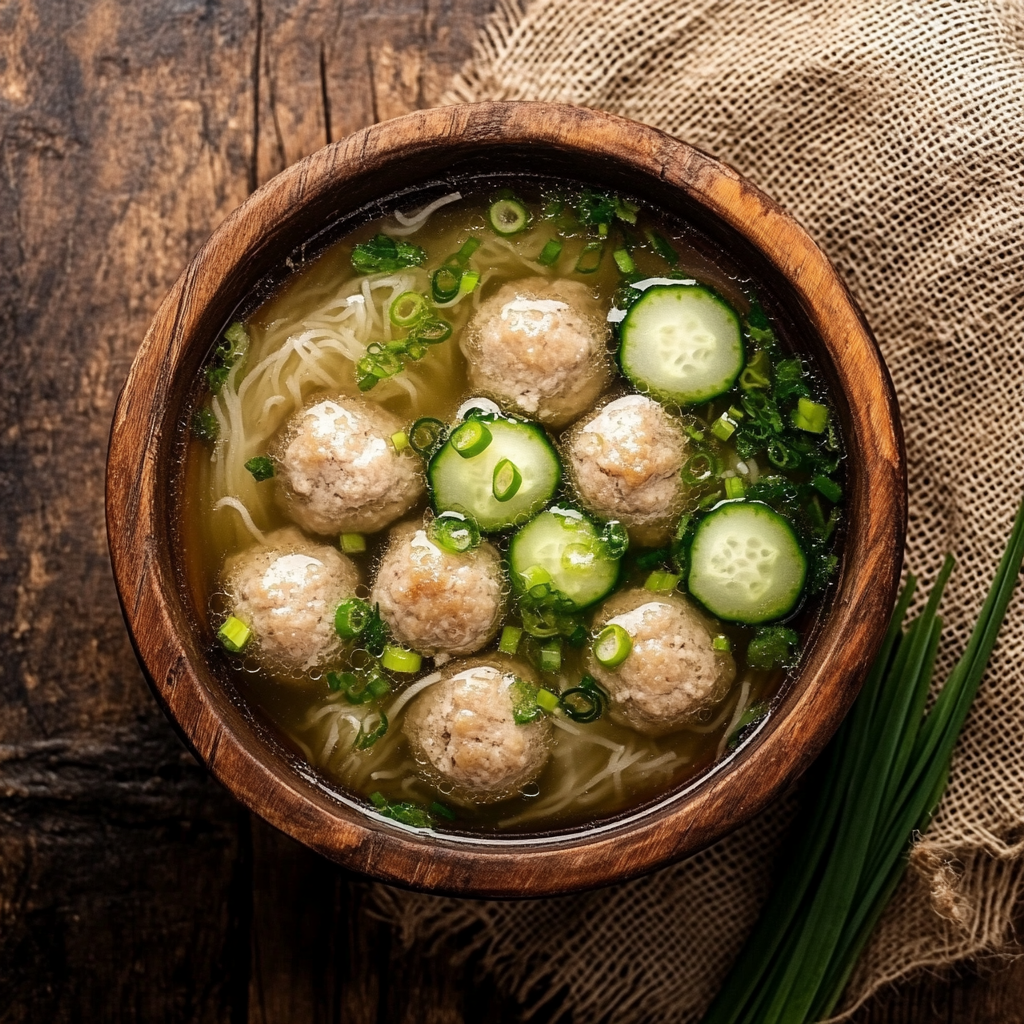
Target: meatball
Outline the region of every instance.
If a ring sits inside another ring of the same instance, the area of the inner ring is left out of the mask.
[[[290,517],[309,531],[320,534],[378,531],[408,511],[425,492],[420,462],[411,450],[398,452],[389,438],[402,428],[399,420],[385,409],[368,402],[343,397],[323,400],[296,414],[286,428],[278,466],[279,494]]]
[[[594,308],[594,302],[587,288],[579,282],[551,281],[538,277],[504,285],[495,295],[481,303],[469,324],[462,345],[469,364],[470,385],[517,407],[521,412],[554,427],[564,426],[592,405],[610,381],[610,371],[606,345],[606,327]]]
[[[326,663],[339,653],[341,642],[334,629],[334,617],[338,604],[355,593],[359,575],[351,560],[331,547],[310,542],[292,527],[270,533],[265,545],[255,545],[227,559],[222,572],[222,584],[231,602],[231,612],[252,629],[258,657],[269,671],[287,676],[299,676]]]
[[[616,668],[610,669],[599,664],[591,651],[588,669],[609,692],[612,719],[651,736],[663,735],[695,722],[699,714],[724,699],[735,677],[736,669],[732,655],[712,648],[715,631],[709,621],[680,594],[656,595],[641,588],[618,592],[603,605],[595,625],[598,630],[611,623],[621,626],[632,638],[632,650]]]
[[[434,543],[419,523],[404,523],[392,529],[388,547],[377,574],[370,600],[379,605],[381,615],[399,641],[424,654],[466,655],[480,650],[494,638],[504,613],[504,582],[499,553],[491,544],[484,542],[471,552],[450,553]]]
[[[416,697],[406,715],[403,727],[417,761],[430,779],[441,786],[451,786],[452,796],[479,804],[497,802],[515,795],[521,787],[537,778],[549,757],[551,725],[545,717],[519,726],[513,716],[514,685],[523,685],[522,675],[517,675],[511,662],[500,664],[488,661],[460,662],[449,665],[445,677]]]
[[[679,423],[658,403],[647,396],[629,395],[612,401],[574,428],[567,444],[567,464],[580,500],[586,508],[600,517],[620,520],[640,543],[657,544],[666,540],[671,523],[679,516],[686,493],[680,472],[687,456],[687,441]]]

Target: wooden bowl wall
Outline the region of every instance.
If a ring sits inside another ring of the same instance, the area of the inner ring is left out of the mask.
[[[314,154],[268,182],[225,221],[187,267],[155,316],[118,401],[111,434],[107,481],[108,534],[118,592],[133,642],[156,696],[193,751],[237,798],[271,824],[334,860],[388,882],[463,895],[533,896],[570,891],[632,877],[704,847],[756,813],[807,767],[833,733],[852,702],[883,635],[898,585],[906,520],[905,460],[894,392],[872,335],[831,265],[802,229],[765,195],[727,166],[652,128],[595,111],[545,104],[495,103],[427,110],[371,127]],[[176,513],[183,471],[184,422],[208,350],[237,310],[285,276],[285,257],[311,251],[347,228],[394,209],[395,197],[434,183],[514,170],[563,177],[625,192],[690,221],[722,245],[774,299],[772,312],[789,323],[794,343],[814,358],[832,389],[847,449],[847,529],[837,586],[799,669],[764,728],[730,757],[653,806],[599,828],[533,840],[451,838],[413,833],[366,814],[355,801],[329,788],[281,745],[207,661],[209,642],[178,571]]]

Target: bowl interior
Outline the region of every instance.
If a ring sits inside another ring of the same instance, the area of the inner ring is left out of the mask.
[[[130,376],[115,417],[108,477],[108,515],[115,574],[133,640],[158,697],[191,747],[242,800],[272,823],[334,858],[390,881],[459,893],[526,895],[575,889],[633,875],[707,844],[751,815],[816,755],[850,705],[884,629],[898,579],[905,511],[901,439],[891,386],[865,325],[825,259],[792,221],[728,168],[657,132],[605,115],[546,106],[506,104],[464,109],[461,133],[438,132],[444,111],[427,112],[377,127],[320,152],[267,184],[224,224],[187,269],[157,316]],[[286,277],[350,230],[370,220],[444,194],[510,178],[555,179],[622,192],[692,226],[732,262],[735,275],[757,291],[785,346],[808,357],[829,387],[846,445],[847,520],[839,573],[820,608],[807,613],[804,659],[775,699],[771,715],[738,749],[669,794],[592,826],[510,837],[417,833],[367,814],[362,805],[307,765],[239,695],[233,676],[206,658],[208,636],[181,561],[186,428],[204,361],[227,323],[259,305]]]

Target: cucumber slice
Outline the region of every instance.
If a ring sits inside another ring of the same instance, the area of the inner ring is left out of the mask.
[[[620,362],[625,373],[641,391],[648,392],[658,399],[684,405],[704,403],[729,390],[743,368],[744,353],[739,319],[734,311],[717,295],[702,286],[678,284],[650,286],[630,309],[621,326]]]
[[[577,510],[555,507],[541,513],[513,536],[509,550],[512,584],[517,593],[523,593],[533,585],[538,577],[548,576],[550,585],[572,601],[577,608],[583,608],[599,600],[615,588],[619,574],[619,558],[611,557],[597,526]],[[537,567],[545,571],[539,574]]]
[[[454,448],[451,439],[443,445],[430,462],[428,476],[435,508],[439,512],[456,511],[472,517],[483,532],[497,532],[523,522],[541,509],[555,495],[561,480],[561,466],[557,455],[542,429],[534,424],[500,416],[476,415],[472,422],[482,422],[490,432],[491,440],[481,451],[468,457]],[[495,496],[495,469],[504,460],[509,461],[521,478],[518,487],[502,501]]]
[[[807,577],[807,559],[789,522],[766,505],[756,502],[730,502],[715,509],[698,526],[692,542],[688,583],[690,593],[719,619],[754,625],[780,618],[792,611],[799,601]]]

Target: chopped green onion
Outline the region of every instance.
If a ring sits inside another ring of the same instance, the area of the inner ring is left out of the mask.
[[[647,230],[646,236],[655,252],[673,266],[679,263],[679,257],[677,252],[667,240],[660,234],[651,230]]]
[[[651,573],[645,582],[644,587],[646,590],[657,593],[674,591],[682,576],[677,574],[661,571],[656,571]]]
[[[470,237],[463,244],[458,251],[447,259],[444,263],[451,265],[465,266],[469,259],[480,245],[480,240],[474,237]]]
[[[743,421],[745,417],[745,413],[734,405],[731,405],[727,411],[730,418],[738,424]]]
[[[599,241],[592,241],[585,244],[574,268],[574,272],[587,274],[596,272],[600,265],[604,249],[603,244]]]
[[[473,519],[457,512],[449,511],[440,514],[432,521],[429,531],[432,540],[446,551],[457,554],[471,550],[478,546],[481,538],[479,528]]]
[[[559,696],[553,692],[542,687],[537,690],[536,702],[539,707],[546,712],[551,713],[555,711],[560,703]]]
[[[584,675],[579,686],[563,691],[560,700],[561,706],[567,717],[577,722],[588,723],[600,718],[608,701],[608,696],[590,675]]]
[[[724,479],[726,497],[730,499],[742,498],[745,493],[745,486],[743,480],[737,476],[735,477],[728,477]]]
[[[367,548],[367,543],[364,535],[357,533],[342,533],[340,536],[340,547],[343,553],[350,554],[356,554],[365,552]]]
[[[803,397],[799,397],[797,409],[793,411],[791,418],[793,426],[806,432],[820,434],[824,432],[828,424],[829,412],[827,407]]]
[[[201,441],[210,442],[216,441],[219,435],[219,423],[213,411],[205,405],[195,411],[191,419],[191,430],[194,436]]]
[[[465,421],[450,435],[449,444],[462,458],[469,459],[482,453],[491,443],[492,435],[489,429],[483,422],[474,419]]]
[[[452,325],[441,317],[428,317],[415,324],[414,335],[415,339],[429,345],[441,343],[449,338],[452,332]]]
[[[731,418],[727,412],[723,412],[711,425],[711,431],[720,441],[728,441],[736,430],[738,425],[736,421]]]
[[[367,602],[357,598],[352,598],[344,601],[338,606],[335,617],[335,628],[338,635],[344,639],[353,639],[363,632],[370,620],[372,612]]]
[[[413,291],[406,291],[398,296],[390,305],[389,318],[394,325],[401,327],[408,327],[418,322],[427,312],[428,300],[424,295]]]
[[[552,266],[558,259],[563,249],[564,245],[563,240],[557,239],[551,239],[546,242],[537,258],[537,262],[544,266]]]
[[[561,649],[561,640],[555,639],[542,645],[539,652],[540,669],[544,672],[558,672],[561,667],[562,654]]]
[[[621,220],[631,225],[636,223],[637,215],[639,208],[638,204],[632,202],[617,196],[615,199],[615,215]]]
[[[742,390],[766,389],[770,387],[771,382],[770,377],[771,368],[767,351],[759,350],[749,358],[746,365],[739,378],[739,385]]]
[[[549,588],[552,583],[552,578],[548,570],[538,564],[529,567],[520,573],[524,589],[528,592],[532,593],[535,588]]]
[[[370,678],[366,688],[373,698],[380,698],[388,694],[391,690],[391,684],[383,675],[375,674]]]
[[[599,632],[593,646],[593,652],[598,663],[607,668],[615,668],[623,662],[632,650],[632,639],[624,628],[617,624],[609,624]]]
[[[409,431],[408,437],[410,446],[419,454],[429,458],[443,443],[445,431],[445,424],[436,418],[424,417],[415,421]]]
[[[386,734],[389,724],[386,714],[382,710],[375,713],[379,716],[379,722],[376,727],[367,732],[365,725],[365,719],[361,724],[353,745],[354,749],[361,750],[369,749],[381,738]]]
[[[840,485],[826,476],[820,475],[811,479],[811,485],[830,501],[834,503],[838,502],[842,494],[842,489]]]
[[[423,264],[427,258],[425,250],[415,244],[395,239],[382,233],[378,234],[368,241],[357,244],[353,249],[351,256],[352,265],[358,273],[367,274],[380,272],[391,273],[404,268]]]
[[[512,655],[516,655],[523,632],[521,628],[507,625],[503,627],[498,646],[499,651],[505,654]]]
[[[610,557],[619,559],[627,551],[629,544],[629,537],[627,529],[621,522],[613,520],[608,522],[602,530],[601,541]]]
[[[622,274],[631,274],[636,272],[636,265],[627,249],[624,248],[613,251],[613,258],[618,268]]]
[[[388,801],[381,792],[377,791],[370,795],[370,799],[374,806],[380,810],[386,809],[389,805]]]
[[[492,203],[487,212],[488,221],[495,232],[502,236],[510,236],[525,230],[529,220],[529,214],[525,206],[519,201],[509,198],[503,198]]]
[[[516,495],[522,485],[522,476],[515,464],[505,457],[497,463],[494,469],[492,480],[492,492],[495,499],[501,503],[509,500]]]
[[[223,336],[232,346],[247,345],[249,340],[248,334],[243,323],[239,321],[234,321],[225,331]]]
[[[462,275],[459,271],[449,266],[443,266],[434,272],[431,279],[431,290],[434,301],[440,303],[445,303],[454,299],[459,293]]]
[[[240,653],[248,642],[251,636],[251,630],[243,621],[231,614],[223,624],[218,631],[217,636],[223,646],[232,653]]]
[[[712,640],[712,649],[717,651],[730,652],[732,649],[732,643],[729,637],[725,635],[717,635]]]
[[[397,452],[401,452],[409,446],[409,439],[407,434],[403,431],[399,431],[391,435],[391,440],[393,445]]]
[[[791,666],[795,659],[795,651],[799,642],[799,635],[793,630],[780,626],[760,627],[749,643],[747,649],[747,663],[751,668],[765,670]]]
[[[253,477],[256,482],[262,482],[275,476],[275,469],[273,461],[268,456],[255,456],[244,463],[244,467]]]
[[[451,809],[437,801],[433,801],[429,807],[429,811],[434,815],[452,821],[456,820],[456,815]]]
[[[524,604],[520,609],[520,613],[523,620],[523,629],[531,636],[539,638],[546,638],[560,634],[560,624],[557,614],[553,609],[545,607],[534,608]],[[538,599],[542,599],[548,596],[550,589],[548,585],[542,584],[534,588],[537,593],[531,595]]]
[[[325,676],[328,688],[330,692],[336,692],[340,690],[348,691],[349,688],[358,686],[358,677],[352,672],[336,673],[332,671],[328,671]]]
[[[412,674],[418,672],[422,664],[422,656],[416,652],[392,645],[387,645],[384,650],[381,660],[381,665],[385,670],[405,674]]]
[[[477,271],[467,270],[461,276],[459,288],[459,294],[469,294],[475,289],[480,280],[480,275]]]
[[[514,722],[518,725],[528,724],[541,716],[542,712],[537,702],[537,696],[538,688],[529,682],[517,677],[509,688],[509,692],[512,705]]]

